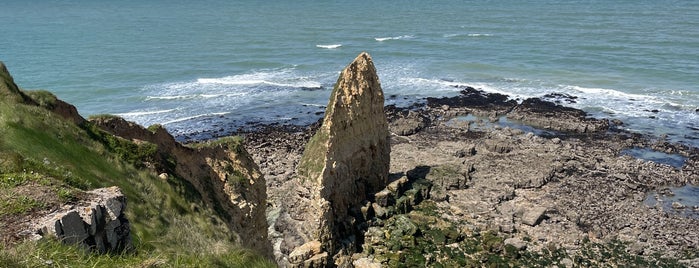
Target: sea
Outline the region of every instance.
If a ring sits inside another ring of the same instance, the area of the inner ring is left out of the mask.
[[[373,57],[388,104],[407,105],[425,98],[458,95],[460,86],[471,86],[484,91],[506,94],[517,100],[557,93],[575,97],[574,102],[562,104],[584,110],[594,117],[622,120],[624,129],[699,147],[699,1],[685,0],[531,0],[437,0],[433,1],[399,0],[312,1],[190,0],[2,0],[0,7],[0,60],[6,64],[20,87],[27,89],[45,89],[77,107],[81,115],[115,114],[143,125],[161,124],[180,139],[212,131],[225,134],[254,123],[307,124],[320,118],[340,71],[361,52],[366,51]]]

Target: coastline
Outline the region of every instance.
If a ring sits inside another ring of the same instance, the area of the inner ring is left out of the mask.
[[[658,202],[654,207],[644,204],[651,192],[671,194],[671,187],[699,185],[699,149],[621,130],[620,121],[610,122],[587,117],[585,112],[538,99],[524,100],[521,105],[500,94],[491,94],[465,87],[461,95],[449,98],[428,98],[425,103],[403,108],[385,107],[391,133],[391,180],[396,181],[417,170],[429,170],[424,177],[435,184],[428,199],[434,203],[440,219],[454,225],[464,237],[483,231],[495,232],[507,245],[516,244],[518,249],[540,253],[554,248],[565,251],[568,259],[583,255],[587,243],[620,243],[625,245],[625,254],[648,258],[684,259],[683,264],[690,266],[699,264],[699,256],[691,255],[699,246],[699,233],[694,228],[699,220],[699,207],[686,206],[665,211]],[[318,127],[317,123],[306,126],[261,126],[258,130],[236,133],[244,137],[246,147],[259,167],[267,182],[269,234],[278,264],[285,264],[295,239],[288,234],[298,223],[285,212],[299,209],[292,200],[302,195],[293,179],[305,144]],[[679,167],[631,157],[627,151],[642,148],[683,157],[684,163]],[[381,252],[353,254],[352,259],[383,261]],[[369,224],[367,228],[391,228],[380,220]],[[371,241],[371,232],[365,232],[363,241]]]

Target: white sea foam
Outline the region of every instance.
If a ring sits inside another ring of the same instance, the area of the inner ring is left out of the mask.
[[[197,79],[197,83],[202,84],[237,85],[243,86],[266,85],[281,87],[300,88],[312,88],[317,89],[322,87],[321,83],[313,80],[308,77],[298,76],[289,69],[281,69],[283,70],[269,71],[261,71],[248,74],[243,74],[217,78],[201,78]]]
[[[447,38],[460,37],[464,36],[471,37],[489,37],[493,36],[492,34],[482,33],[453,33],[451,34],[444,34],[443,37]]]
[[[380,37],[374,38],[376,41],[381,42],[389,40],[396,40],[407,39],[411,39],[415,37],[412,35],[401,35],[403,36],[385,37]]]
[[[343,44],[337,44],[323,45],[319,44],[315,46],[318,48],[331,49],[335,49],[343,46],[341,45]]]
[[[120,113],[116,114],[117,116],[124,117],[134,117],[150,115],[166,113],[169,113],[175,111],[175,109],[169,109],[165,110],[145,111],[137,111],[124,113]]]

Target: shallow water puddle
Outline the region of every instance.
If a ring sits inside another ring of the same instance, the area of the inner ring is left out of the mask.
[[[532,133],[538,136],[547,137],[559,136],[563,134],[555,131],[554,131],[537,128],[515,120],[509,120],[506,116],[502,116],[493,121],[486,117],[480,117],[471,114],[464,116],[456,117],[450,120],[447,124],[452,125],[457,125],[463,122],[469,122],[469,130],[478,131],[486,131],[493,128],[498,127],[502,128],[506,127],[521,130],[526,133]]]
[[[685,164],[686,157],[676,154],[670,154],[658,151],[648,148],[642,148],[634,147],[636,148],[627,149],[622,151],[620,155],[628,155],[640,159],[657,163],[669,165],[679,169]]]
[[[662,189],[656,192],[650,192],[645,198],[644,202],[647,206],[660,208],[667,212],[677,214],[684,217],[699,219],[699,186],[689,185],[682,187],[673,187]]]

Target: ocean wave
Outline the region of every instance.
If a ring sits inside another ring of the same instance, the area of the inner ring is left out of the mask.
[[[134,117],[152,115],[156,114],[169,113],[174,111],[177,109],[167,109],[165,110],[145,111],[139,111],[122,113],[118,113],[115,115],[122,117]]]
[[[278,71],[269,72],[265,71],[246,74],[235,75],[219,78],[198,78],[196,83],[204,85],[208,84],[229,85],[251,86],[258,85],[268,85],[280,87],[318,89],[322,88],[322,84],[307,77],[297,76],[289,70],[282,70]]]
[[[323,45],[319,44],[315,46],[318,48],[331,49],[335,49],[343,46],[341,45],[343,44],[337,44]]]
[[[453,34],[444,34],[443,37],[447,38],[460,37],[464,36],[471,37],[489,37],[493,36],[492,34],[480,33],[455,33]]]
[[[381,42],[389,40],[396,40],[407,39],[411,39],[415,37],[412,35],[401,35],[403,36],[385,37],[380,37],[374,38],[376,41]]]
[[[572,90],[573,92],[582,93],[590,97],[597,99],[607,99],[610,97],[627,100],[642,100],[658,104],[663,102],[663,101],[653,96],[639,94],[627,93],[613,89],[599,88],[586,87],[566,85],[559,85],[563,88],[568,90]]]

